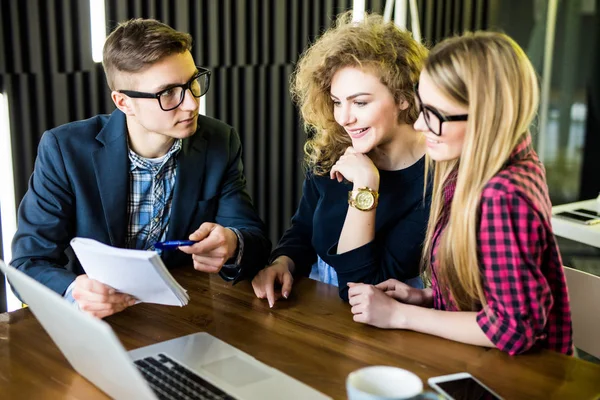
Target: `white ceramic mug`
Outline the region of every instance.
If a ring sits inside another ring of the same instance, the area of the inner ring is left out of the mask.
[[[412,372],[399,368],[388,366],[370,366],[355,371],[349,374],[346,380],[346,387],[349,400],[390,400],[409,399],[419,395],[423,390],[423,384],[420,378]]]

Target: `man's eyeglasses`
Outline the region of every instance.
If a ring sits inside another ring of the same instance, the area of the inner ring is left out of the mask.
[[[180,106],[185,97],[185,92],[189,89],[192,95],[197,98],[203,96],[208,90],[210,82],[210,78],[211,72],[207,69],[196,66],[198,71],[187,83],[180,85],[174,85],[167,88],[156,93],[151,93],[126,90],[118,90],[118,92],[126,95],[132,98],[153,98],[157,99],[162,110],[167,111],[173,110]]]
[[[468,114],[452,115],[444,115],[434,108],[428,105],[424,105],[420,97],[418,90],[418,82],[414,86],[414,91],[416,96],[419,113],[423,113],[424,120],[427,126],[431,132],[440,137],[442,133],[442,125],[444,122],[461,121],[468,121]]]

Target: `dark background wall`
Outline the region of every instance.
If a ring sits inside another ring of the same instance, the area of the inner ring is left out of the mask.
[[[259,210],[268,225],[272,237],[275,241],[286,227],[299,199],[303,172],[300,164],[305,136],[295,108],[289,98],[288,84],[290,74],[301,52],[318,34],[331,25],[335,15],[352,7],[352,0],[297,0],[289,1],[267,0],[145,0],[107,0],[106,5],[107,32],[113,29],[117,22],[136,17],[156,18],[180,30],[191,33],[194,38],[193,54],[197,63],[211,69],[213,73],[211,88],[206,96],[207,114],[231,124],[238,129],[243,140],[245,168],[250,191]],[[92,62],[88,0],[2,0],[0,48],[0,87],[9,97],[17,204],[26,191],[28,178],[32,171],[38,142],[44,130],[78,119],[88,118],[99,113],[109,113],[114,109],[101,64]],[[485,1],[446,1],[438,3],[431,1],[419,1],[422,18],[422,29],[427,41],[431,43],[466,26],[484,27]],[[384,0],[367,1],[367,9],[383,12]]]
[[[4,276],[1,272],[0,275],[0,313],[1,313],[7,310],[7,305],[6,288],[5,283]],[[3,249],[2,244],[2,229],[0,229],[0,259],[4,259]],[[1,215],[0,216],[0,225],[2,220]]]
[[[302,50],[333,22],[335,15],[352,8],[352,0],[106,0],[106,26],[108,34],[120,21],[136,17],[156,18],[179,30],[189,32],[194,38],[193,54],[197,63],[213,71],[211,87],[206,96],[207,114],[235,126],[242,138],[245,170],[251,194],[275,244],[288,225],[301,194],[302,177],[302,146],[306,138],[296,110],[289,97],[289,77]],[[39,138],[46,129],[114,110],[101,65],[92,61],[89,7],[88,0],[0,0],[0,91],[7,94],[9,100],[17,205],[27,189],[27,181],[33,169]],[[485,29],[490,0],[419,0],[418,5],[425,42],[432,44],[444,37],[468,29]],[[385,0],[367,0],[366,10],[383,13]]]

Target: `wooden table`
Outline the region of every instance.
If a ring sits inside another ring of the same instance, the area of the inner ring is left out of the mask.
[[[554,214],[565,211],[572,211],[580,208],[598,211],[598,203],[594,198],[593,200],[589,200],[559,205],[552,207],[552,225],[554,234],[558,236],[599,248],[600,248],[600,224],[592,225],[587,225],[571,221],[570,220],[554,216]]]
[[[298,279],[289,300],[277,302],[272,310],[265,301],[255,298],[249,283],[244,282],[232,287],[216,276],[210,276],[187,269],[173,270],[174,276],[189,292],[192,301],[184,308],[139,304],[107,319],[128,350],[204,330],[264,362],[337,399],[345,398],[345,378],[351,371],[369,365],[393,365],[413,371],[426,383],[428,377],[464,371],[470,372],[507,399],[526,398],[595,399],[600,396],[600,365],[548,351],[512,357],[497,350],[466,345],[414,332],[383,330],[353,322],[349,306],[338,298],[337,288],[307,279]],[[0,398],[17,399],[67,398],[72,399],[105,399],[105,395],[73,370],[28,309],[24,309],[0,315]]]

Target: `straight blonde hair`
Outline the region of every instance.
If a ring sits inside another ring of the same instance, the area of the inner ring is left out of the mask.
[[[426,279],[431,277],[431,257],[434,233],[444,213],[449,213],[448,222],[439,239],[439,246],[436,253],[436,277],[446,301],[452,302],[462,311],[475,311],[486,304],[479,265],[477,232],[479,227],[478,212],[481,195],[485,185],[503,168],[517,144],[527,134],[537,111],[539,100],[538,80],[534,68],[524,52],[511,38],[502,33],[476,32],[444,40],[433,49],[425,63],[424,69],[435,85],[445,96],[468,109],[469,118],[460,159],[436,163],[433,175],[433,197],[423,256],[423,263]],[[450,210],[444,210],[444,189],[453,171],[457,171],[456,188]],[[431,162],[429,158],[427,172],[431,170]]]

